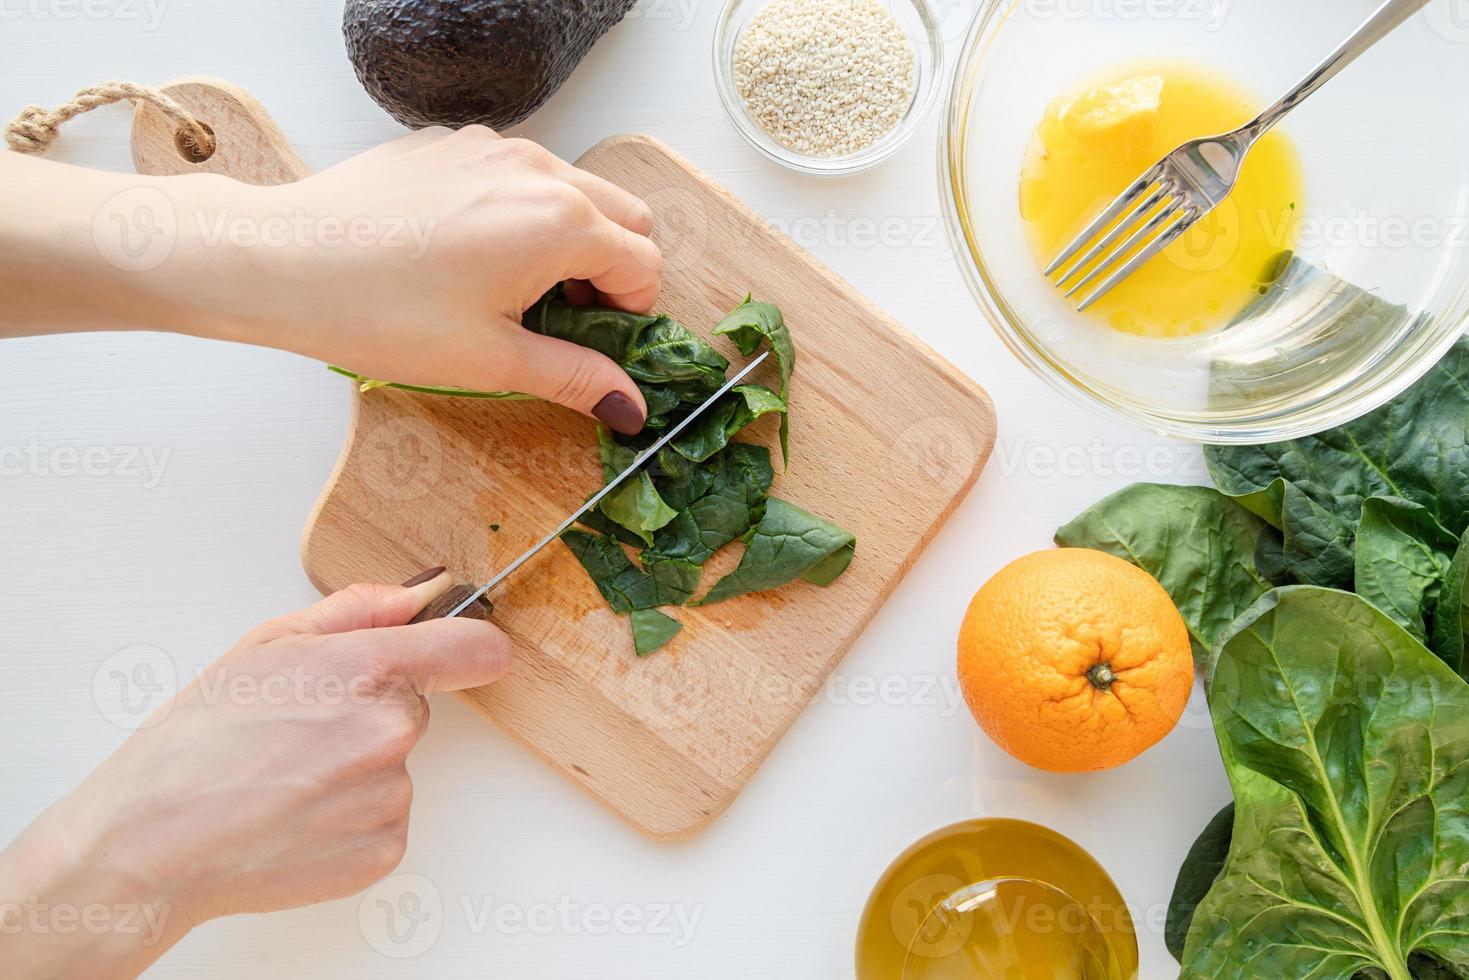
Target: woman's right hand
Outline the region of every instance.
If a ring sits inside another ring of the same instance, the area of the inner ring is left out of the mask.
[[[403,625],[453,583],[443,573],[411,586],[358,585],[255,629],[153,716],[75,790],[43,814],[0,857],[0,974],[40,978],[135,976],[197,924],[224,915],[286,909],[354,894],[391,872],[405,853],[412,789],[405,759],[426,729],[429,691],[456,690],[489,684],[507,671],[511,652],[505,636],[492,624],[463,618]],[[59,929],[36,909],[131,909],[132,928]]]
[[[559,281],[586,281],[585,299],[637,312],[649,311],[658,296],[663,256],[650,238],[653,216],[644,201],[600,177],[572,166],[531,141],[503,138],[481,126],[459,130],[427,129],[396,139],[294,184],[241,192],[253,222],[291,229],[280,246],[261,245],[227,263],[235,278],[208,276],[209,308],[226,315],[224,330],[240,339],[282,347],[346,367],[359,374],[398,382],[526,392],[583,412],[626,434],[641,430],[647,408],[637,387],[613,361],[584,347],[522,329],[523,312]],[[356,230],[335,247],[323,243],[323,229]],[[207,201],[200,202],[207,228],[220,226]]]
[[[523,139],[506,139],[474,125],[461,130],[427,129],[395,139],[296,183],[261,188],[211,174],[153,177],[88,170],[0,153],[0,336],[106,329],[165,330],[282,348],[388,381],[529,393],[596,417],[617,431],[635,434],[645,422],[646,406],[637,386],[611,359],[589,349],[522,329],[520,315],[556,283],[569,280],[582,289],[579,298],[644,313],[657,299],[663,258],[651,238],[652,212],[639,198]],[[144,262],[135,266],[122,246],[145,246]]]

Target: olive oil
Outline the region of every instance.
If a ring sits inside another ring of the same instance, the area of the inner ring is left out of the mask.
[[[1057,833],[1031,823],[1005,819],[977,819],[946,827],[913,844],[887,868],[873,891],[859,925],[856,953],[856,980],[1134,980],[1139,962],[1134,928],[1124,900],[1106,872],[1082,848]]]

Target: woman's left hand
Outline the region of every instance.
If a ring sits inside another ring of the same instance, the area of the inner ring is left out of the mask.
[[[442,573],[410,586],[358,585],[341,591],[302,611],[259,625],[152,717],[74,791],[47,811],[0,855],[0,977],[133,977],[201,922],[228,914],[268,912],[352,895],[393,871],[405,851],[412,791],[406,760],[429,723],[427,692],[479,687],[499,679],[509,667],[510,647],[504,635],[490,623],[461,618],[403,625],[453,583]]]

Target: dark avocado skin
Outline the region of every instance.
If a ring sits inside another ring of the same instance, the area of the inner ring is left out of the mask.
[[[596,41],[621,20],[635,0],[346,0],[343,27],[349,55],[357,75],[369,94],[400,123],[415,128],[438,125],[456,128],[476,122],[499,130],[524,120],[556,92]]]

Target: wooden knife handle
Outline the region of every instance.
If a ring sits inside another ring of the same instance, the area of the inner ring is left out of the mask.
[[[433,601],[421,612],[410,621],[414,624],[434,619],[444,618],[475,591],[477,587],[468,585],[456,585]],[[484,621],[489,621],[494,607],[486,596],[480,596],[475,603],[460,614],[460,618],[466,618]]]

